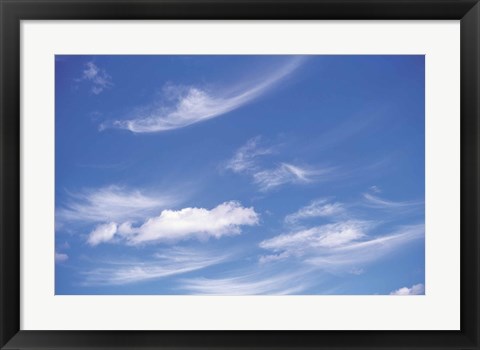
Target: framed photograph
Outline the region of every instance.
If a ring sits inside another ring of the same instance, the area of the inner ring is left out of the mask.
[[[479,349],[479,229],[478,225],[479,173],[480,4],[472,0],[370,1],[176,1],[1,0],[1,246],[0,343],[1,349],[104,348],[234,349]]]

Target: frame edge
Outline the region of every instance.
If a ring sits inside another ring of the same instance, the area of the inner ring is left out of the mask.
[[[461,144],[461,250],[461,328],[465,335],[479,348],[479,340],[480,326],[479,322],[480,262],[479,258],[480,252],[479,236],[480,230],[479,210],[480,188],[480,3],[478,3],[461,19],[461,133],[462,137]],[[469,280],[473,277],[473,281]]]

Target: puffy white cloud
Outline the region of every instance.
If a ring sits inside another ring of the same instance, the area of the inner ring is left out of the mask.
[[[148,219],[144,224],[139,227],[129,229],[131,233],[129,237],[129,241],[134,244],[151,241],[175,241],[195,237],[213,237],[218,238],[225,235],[235,235],[241,232],[241,226],[250,226],[258,224],[259,216],[253,208],[244,208],[240,203],[233,201],[225,202],[210,210],[203,208],[186,208],[179,210],[165,210],[157,217]]]
[[[189,207],[178,210],[163,210],[159,216],[150,218],[143,224],[137,227],[133,226],[131,222],[125,222],[119,225],[114,222],[97,226],[90,234],[87,242],[92,245],[111,241],[115,238],[126,240],[130,244],[137,244],[145,242],[159,241],[164,242],[173,242],[195,237],[200,239],[210,237],[219,238],[226,235],[235,235],[241,233],[241,226],[252,226],[258,224],[259,216],[253,208],[245,208],[240,203],[233,201],[225,202],[210,210],[203,208],[193,208]]]
[[[111,76],[107,74],[105,70],[100,68],[92,62],[86,62],[86,67],[83,72],[81,80],[86,80],[91,82],[92,84],[91,88],[91,92],[97,95],[104,91],[104,90],[113,86]]]
[[[173,106],[162,104],[155,104],[142,109],[148,111],[128,120],[118,120],[114,122],[113,126],[129,130],[136,133],[143,133],[160,132],[184,127],[220,116],[239,108],[262,95],[272,88],[281,80],[292,73],[300,66],[303,59],[299,57],[295,57],[266,77],[259,79],[255,85],[248,84],[246,88],[243,81],[237,87],[220,91],[210,91],[197,87],[189,87],[169,86],[164,97],[171,102],[173,101]]]
[[[93,190],[84,191],[80,193],[71,194],[68,202],[57,210],[56,219],[60,222],[75,222],[94,223],[117,222],[136,219],[143,219],[154,211],[174,204],[178,201],[168,196],[158,196],[152,197],[144,194],[138,190],[131,190],[116,186],[110,186]]]
[[[90,245],[94,246],[104,242],[107,242],[112,240],[114,236],[117,232],[117,224],[113,222],[111,222],[111,223],[99,225],[90,233],[87,241]]]
[[[408,287],[404,287],[390,293],[392,295],[421,295],[425,294],[425,289],[423,284],[416,284],[409,288]]]
[[[319,199],[313,201],[308,205],[299,209],[297,212],[290,214],[285,217],[285,222],[292,224],[304,219],[312,218],[317,217],[327,217],[336,216],[344,213],[344,206],[340,203],[337,202],[333,203],[328,203],[326,199]]]

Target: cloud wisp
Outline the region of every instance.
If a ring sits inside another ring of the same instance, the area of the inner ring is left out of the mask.
[[[313,250],[330,249],[341,247],[365,237],[367,228],[373,224],[362,221],[346,221],[342,222],[316,226],[306,229],[276,236],[270,239],[262,241],[259,246],[264,249],[270,250],[280,255],[271,256],[265,258],[286,258],[292,256],[303,256],[309,253]]]
[[[319,255],[305,259],[307,263],[326,270],[339,271],[347,269],[356,268],[360,265],[364,265],[375,261],[397,250],[408,243],[424,237],[425,228],[422,223],[417,225],[413,225],[401,227],[392,233],[374,237],[369,237],[363,240],[355,241],[349,243],[335,248],[327,254]]]
[[[285,184],[305,184],[320,180],[331,172],[331,169],[327,168],[321,169],[312,169],[287,163],[280,163],[277,167],[256,172],[253,175],[253,181],[258,186],[261,191],[265,192]]]
[[[139,261],[126,261],[111,262],[100,268],[96,268],[83,273],[84,277],[83,283],[85,286],[98,285],[123,285],[159,279],[182,274],[203,269],[220,263],[226,261],[229,257],[228,255],[210,251],[203,251],[181,248],[169,248],[171,249],[161,251],[150,258]]]
[[[111,88],[113,84],[111,76],[103,69],[100,68],[92,62],[87,62],[83,71],[82,78],[79,79],[79,81],[88,81],[92,84],[91,88],[91,92],[96,95],[98,95],[106,89]]]
[[[236,235],[241,233],[241,226],[253,226],[259,223],[259,215],[252,207],[248,208],[244,207],[238,202],[230,201],[221,204],[212,209],[190,207],[177,210],[163,210],[159,216],[149,218],[141,226],[133,226],[131,222],[124,222],[120,224],[113,222],[97,226],[89,235],[88,242],[92,245],[107,242],[125,241],[131,245],[136,245],[149,242],[174,242],[194,238],[200,239],[219,238],[223,236]]]
[[[328,199],[318,199],[313,201],[308,205],[299,209],[299,210],[286,216],[284,222],[290,224],[294,224],[302,220],[313,218],[322,217],[333,217],[338,216],[344,213],[345,209],[343,204],[336,202],[332,203],[328,203]]]
[[[158,196],[154,197],[145,195],[140,190],[133,190],[117,186],[109,186],[107,187],[70,194],[70,200],[62,207],[58,209],[56,217],[59,222],[103,223],[107,222],[143,219],[156,210],[174,205],[179,200],[169,196]]]
[[[274,152],[273,148],[262,147],[259,145],[262,137],[258,136],[247,141],[245,145],[241,146],[236,152],[232,158],[228,162],[225,168],[235,173],[252,172],[259,169],[257,158],[263,156],[272,154]]]
[[[381,198],[378,196],[373,195],[369,193],[364,193],[363,196],[365,200],[365,205],[372,208],[383,209],[394,209],[409,208],[418,206],[424,203],[421,201],[402,201],[404,202],[386,200]]]
[[[165,97],[174,105],[158,104],[144,108],[146,112],[127,120],[116,120],[112,126],[136,133],[146,133],[161,132],[181,128],[221,116],[251,102],[261,96],[274,87],[283,79],[290,75],[301,65],[303,58],[295,56],[268,76],[262,78],[259,83],[242,88],[223,89],[223,91],[211,91],[198,87],[169,86]],[[244,85],[242,82],[239,86]]]
[[[67,254],[63,253],[55,252],[55,262],[57,263],[61,263],[67,261],[69,257]]]
[[[260,157],[273,154],[275,147],[268,148],[260,146],[260,137],[258,136],[249,140],[235,152],[234,156],[227,162],[225,169],[229,170],[235,173],[245,174],[251,177],[254,184],[258,187],[260,191],[265,192],[286,184],[304,184],[327,179],[331,174],[333,168],[315,168],[296,165],[282,161],[273,167],[263,166],[259,160]]]
[[[294,273],[271,273],[253,273],[238,275],[234,277],[220,278],[198,278],[184,279],[180,287],[185,290],[190,294],[201,295],[229,295],[233,296],[237,295],[280,295],[299,294],[310,286],[304,279],[304,274]]]
[[[318,226],[277,236],[261,242],[260,247],[273,252],[273,254],[262,256],[259,261],[264,263],[283,260],[293,257],[309,265],[328,271],[334,272],[349,271],[353,269],[357,269],[362,265],[376,260],[414,240],[424,237],[424,224],[399,227],[396,231],[387,234],[372,236],[369,231],[377,224],[374,222],[349,220],[340,222]]]
[[[423,284],[416,284],[409,288],[410,287],[404,287],[390,293],[390,295],[403,295],[401,296],[410,295],[424,295],[425,293],[425,288]]]

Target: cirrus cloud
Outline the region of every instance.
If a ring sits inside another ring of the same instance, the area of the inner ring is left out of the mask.
[[[339,215],[344,213],[344,206],[340,203],[337,202],[333,203],[328,203],[326,199],[318,199],[313,201],[308,205],[299,209],[299,210],[293,213],[286,216],[284,222],[292,224],[304,219],[319,217],[329,217]]]
[[[66,204],[59,208],[56,213],[57,222],[71,222],[94,223],[116,222],[126,220],[143,219],[154,211],[174,204],[179,199],[174,199],[169,196],[149,196],[138,190],[111,185],[106,187],[82,191],[77,193],[69,193],[69,198]]]
[[[303,278],[299,278],[298,273],[275,273],[267,275],[259,273],[252,273],[233,277],[209,279],[205,278],[184,279],[181,288],[187,290],[189,293],[197,295],[260,295],[264,294],[273,295],[281,295],[298,294],[307,289],[308,285]]]
[[[368,193],[364,193],[363,196],[365,200],[365,205],[372,208],[383,209],[393,209],[408,208],[417,207],[423,204],[423,201],[394,201],[383,199],[377,196]]]
[[[306,264],[317,268],[334,272],[343,271],[352,271],[359,268],[364,264],[377,260],[389,253],[395,251],[409,242],[424,237],[424,224],[404,226],[399,227],[396,231],[387,234],[372,236],[369,231],[379,223],[374,222],[350,220],[318,226],[286,234],[279,235],[260,243],[261,248],[274,252],[260,257],[260,262],[265,263],[283,260],[294,257]]]
[[[112,79],[110,75],[104,69],[100,68],[93,62],[87,62],[83,71],[82,77],[79,81],[85,80],[91,82],[92,86],[91,87],[91,92],[96,95],[98,95],[104,91],[104,90],[113,86]]]
[[[281,162],[274,165],[266,166],[259,161],[260,156],[265,156],[274,153],[275,146],[267,148],[260,146],[260,135],[249,140],[235,152],[234,156],[227,162],[225,168],[235,173],[245,174],[251,177],[253,182],[262,192],[266,192],[275,188],[288,184],[305,184],[318,181],[330,179],[333,168],[315,168],[308,166],[300,166],[285,162]]]
[[[228,162],[225,168],[232,171],[235,173],[249,172],[254,170],[258,168],[257,162],[257,158],[261,156],[268,155],[273,153],[273,148],[260,147],[259,144],[261,140],[261,136],[258,136],[248,140],[245,145],[241,146],[235,153],[233,157]]]
[[[159,252],[152,257],[145,258],[141,261],[131,260],[109,261],[106,263],[96,262],[100,267],[89,270],[83,272],[84,280],[82,284],[86,286],[97,285],[124,285],[160,279],[203,269],[220,263],[229,259],[229,255],[220,253],[213,251],[196,250],[176,247],[171,247]]]
[[[255,84],[243,88],[235,87],[218,91],[211,91],[198,87],[169,86],[164,97],[171,102],[174,106],[162,104],[143,107],[144,112],[128,120],[115,120],[111,126],[128,130],[135,133],[146,133],[161,132],[186,127],[190,125],[218,117],[239,108],[264,94],[297,69],[304,60],[300,57],[293,57],[279,68]],[[103,125],[100,129],[104,129],[108,125]],[[246,85],[239,82],[238,86]]]
[[[333,248],[343,246],[366,236],[365,232],[372,223],[361,221],[347,221],[345,222],[335,223],[313,227],[311,228],[287,234],[283,234],[261,242],[259,247],[275,251],[287,251],[294,255],[303,254],[305,249],[316,248]]]

